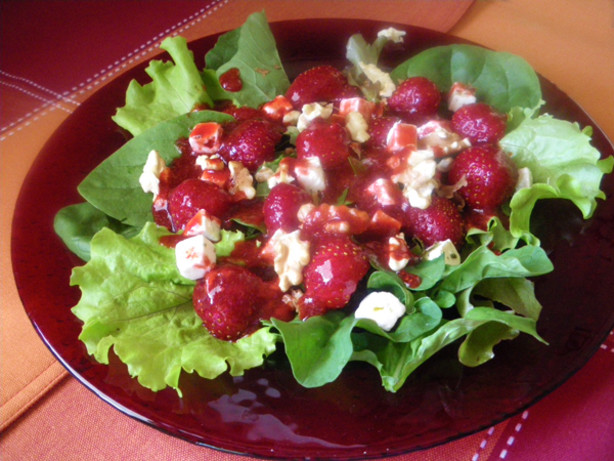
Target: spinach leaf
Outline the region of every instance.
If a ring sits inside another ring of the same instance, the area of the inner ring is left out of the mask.
[[[506,113],[515,107],[533,108],[541,103],[541,88],[537,75],[528,63],[521,57],[507,53],[488,50],[477,46],[461,44],[454,45],[434,47],[424,51],[400,64],[391,73],[391,77],[398,82],[413,76],[424,76],[433,81],[441,91],[448,91],[454,82],[461,82],[476,88],[478,99],[490,104],[502,113]]]

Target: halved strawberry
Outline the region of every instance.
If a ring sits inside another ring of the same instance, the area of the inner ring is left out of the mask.
[[[227,341],[234,341],[252,332],[257,328],[258,322],[257,304],[258,300],[257,294],[262,282],[256,275],[239,266],[230,265],[215,268],[210,271],[196,284],[193,294],[193,301],[196,312],[203,321],[205,328],[216,338]]]
[[[464,225],[462,217],[457,207],[451,200],[441,197],[433,196],[431,205],[425,209],[418,208],[407,205],[404,210],[404,225],[403,229],[407,237],[414,237],[420,240],[427,247],[441,241],[450,240],[457,246],[461,243],[464,236]]]
[[[345,306],[356,289],[359,282],[369,269],[369,264],[361,247],[352,242],[348,236],[330,236],[319,241],[311,260],[304,271],[304,282],[306,290],[299,304],[299,314],[302,319],[323,314],[329,310],[341,308]]]
[[[518,176],[517,168],[508,155],[496,146],[488,144],[471,147],[460,153],[454,160],[448,173],[448,181],[452,184],[465,180],[466,184],[458,189],[458,193],[472,209],[488,209],[497,207],[513,193]]]
[[[463,106],[454,113],[451,120],[454,131],[463,136],[469,138],[473,144],[484,143],[497,143],[505,134],[507,118],[504,114],[500,114],[493,108],[487,104],[483,103],[476,103]]]
[[[231,199],[228,193],[214,184],[197,179],[187,179],[171,191],[168,201],[168,211],[172,220],[175,231],[184,229],[186,224],[199,210],[203,209],[211,215],[219,218],[223,217],[226,212],[229,208],[231,203]]]
[[[300,159],[312,157],[318,157],[324,169],[329,169],[339,166],[347,160],[350,154],[350,137],[345,127],[337,123],[321,119],[315,119],[309,126],[298,135],[296,142],[297,157]]]
[[[345,97],[357,95],[357,91],[350,86],[346,77],[343,73],[334,67],[329,65],[322,65],[307,70],[296,77],[285,94],[286,98],[289,99],[295,108],[300,110],[304,104],[326,101],[335,101]]]
[[[388,101],[388,106],[390,110],[410,119],[433,116],[437,113],[441,102],[441,93],[435,84],[430,80],[424,77],[411,77],[401,82]]]
[[[270,193],[264,201],[264,219],[268,232],[272,235],[278,228],[286,231],[290,231],[298,228],[299,222],[297,215],[298,210],[302,205],[311,202],[311,197],[307,192],[293,184],[281,183],[271,189]]]
[[[227,162],[232,161],[236,161],[240,162],[253,173],[263,162],[273,160],[276,153],[275,149],[282,137],[282,132],[279,125],[263,119],[254,119],[253,118],[241,122],[224,137],[222,146],[220,150],[220,154]]]

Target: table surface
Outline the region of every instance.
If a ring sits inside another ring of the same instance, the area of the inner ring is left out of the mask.
[[[189,40],[239,26],[250,12],[265,10],[270,20],[325,17],[366,18],[423,26],[465,38],[497,50],[519,54],[581,105],[610,138],[614,138],[614,3],[610,0],[489,0],[382,0],[377,2],[334,0],[217,0],[65,1],[1,1],[0,82],[0,150],[3,162],[0,177],[1,198],[0,283],[0,451],[4,460],[107,460],[242,459],[237,456],[192,445],[159,432],[124,415],[97,398],[69,375],[47,350],[27,319],[13,280],[10,257],[11,222],[18,191],[35,156],[62,121],[105,82],[155,54],[160,40],[167,35],[181,34]],[[614,450],[614,337],[612,333],[590,361],[557,390],[518,415],[485,430],[435,448],[394,458],[405,460],[551,460],[606,460]]]

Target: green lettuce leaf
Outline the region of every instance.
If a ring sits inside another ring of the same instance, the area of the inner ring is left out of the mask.
[[[91,241],[91,260],[83,266],[74,268],[70,284],[79,286],[82,292],[81,300],[73,309],[73,313],[84,322],[80,338],[97,361],[107,364],[110,347],[126,365],[131,375],[136,376],[140,384],[155,391],[171,386],[180,394],[178,383],[181,371],[194,372],[205,378],[214,378],[228,370],[233,375],[240,375],[247,369],[261,365],[265,357],[275,349],[277,336],[264,327],[252,335],[234,343],[217,340],[207,332],[192,305],[192,294],[194,282],[183,278],[176,269],[174,251],[158,243],[159,237],[168,233],[150,222],[135,238],[127,239],[104,227]]]
[[[202,77],[207,87],[214,100],[231,100],[238,106],[258,107],[262,104],[271,100],[276,96],[285,93],[290,83],[279,56],[276,43],[264,13],[255,13],[250,15],[242,26],[221,36],[213,49],[208,52],[205,58],[206,68]],[[224,73],[234,68],[239,70],[242,87],[240,91],[232,92],[227,92],[220,86],[219,79]]]
[[[139,84],[136,80],[132,80],[127,90],[125,106],[118,109],[113,117],[115,122],[135,136],[163,121],[168,120],[189,112],[199,105],[213,106],[213,102],[206,91],[199,70],[194,61],[193,53],[188,49],[186,40],[182,37],[166,38],[159,47],[168,52],[174,62],[152,60],[146,70],[152,81],[145,85]]]
[[[175,146],[177,139],[188,136],[191,130],[198,122],[213,121],[221,123],[234,120],[231,116],[222,113],[210,111],[200,111],[187,114],[158,124],[130,140],[100,164],[79,184],[78,189],[84,199],[104,213],[126,225],[140,228],[147,222],[153,220],[151,209],[153,195],[144,193],[139,183],[139,177],[150,151],[155,150],[168,164],[181,154]]]
[[[506,113],[516,107],[533,108],[541,104],[541,88],[537,75],[530,65],[521,57],[507,53],[493,51],[473,45],[455,44],[427,49],[397,66],[391,73],[391,77],[398,82],[413,76],[424,76],[433,81],[441,91],[448,91],[454,82],[461,82],[476,88],[478,99],[491,105],[501,112]]]
[[[536,201],[540,199],[555,198],[571,200],[578,208],[586,219],[592,215],[596,207],[597,199],[604,199],[606,195],[599,189],[603,174],[611,172],[614,164],[614,157],[601,159],[600,153],[590,143],[590,136],[575,123],[559,120],[547,115],[543,115],[536,118],[527,118],[514,130],[507,134],[500,142],[503,149],[511,154],[514,161],[519,168],[527,167],[532,171],[533,183],[530,187],[518,190],[511,199],[510,231],[515,237],[530,233],[530,216]]]

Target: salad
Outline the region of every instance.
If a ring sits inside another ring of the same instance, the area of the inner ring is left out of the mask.
[[[357,33],[347,43],[347,67],[316,66],[289,81],[264,13],[255,13],[240,28],[221,36],[200,67],[182,37],[167,38],[161,45],[173,61],[152,61],[146,71],[152,80],[144,86],[133,80],[127,90],[125,105],[117,110],[113,120],[132,137],[84,179],[78,189],[85,201],[59,210],[54,223],[57,234],[86,264],[72,269],[71,284],[81,288],[81,299],[72,311],[84,323],[80,338],[97,361],[108,364],[111,347],[141,385],[156,391],[172,386],[180,395],[179,378],[182,371],[213,379],[228,371],[234,377],[262,364],[278,347],[284,350],[296,380],[305,387],[318,387],[334,381],[350,361],[366,362],[378,370],[385,390],[397,391],[415,369],[443,348],[456,343],[461,364],[475,367],[493,358],[495,345],[523,333],[545,343],[536,330],[541,308],[532,279],[554,269],[531,226],[531,213],[540,199],[568,199],[589,219],[603,193],[600,189],[602,176],[612,171],[614,158],[602,159],[590,142],[590,129],[539,112],[543,103],[538,77],[522,58],[469,45],[440,46],[423,51],[389,70],[378,64],[383,47],[412,38],[395,29],[382,30],[371,44]]]

